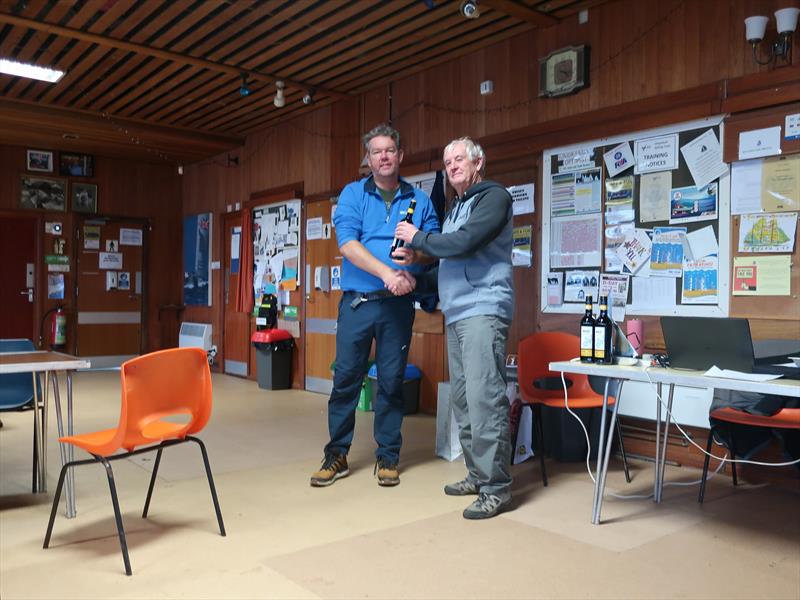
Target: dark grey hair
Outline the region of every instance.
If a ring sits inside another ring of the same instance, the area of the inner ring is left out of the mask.
[[[372,129],[364,135],[362,139],[365,150],[369,153],[369,145],[372,139],[376,137],[389,137],[394,141],[398,150],[401,148],[400,135],[398,131],[386,123],[382,123]]]
[[[481,146],[470,138],[466,136],[452,140],[444,149],[443,155],[452,150],[456,144],[464,144],[467,155],[470,161],[474,163],[482,159],[482,165],[479,172],[482,176],[485,172],[486,166],[486,156]]]

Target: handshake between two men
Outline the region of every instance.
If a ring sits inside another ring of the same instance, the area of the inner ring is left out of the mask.
[[[406,245],[396,249],[392,255],[392,261],[402,266],[407,266],[413,263],[415,259],[415,252],[408,246],[419,228],[410,223],[402,221],[396,226],[395,236],[403,241]],[[411,293],[416,288],[416,278],[410,272],[400,269],[396,269],[383,278],[385,288],[395,295],[399,296]]]

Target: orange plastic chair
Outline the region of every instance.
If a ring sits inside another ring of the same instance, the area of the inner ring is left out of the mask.
[[[732,407],[723,407],[710,412],[710,417],[727,424],[734,424],[781,429],[800,429],[800,408],[784,408],[775,414],[769,416],[752,414]],[[703,503],[711,450],[713,439],[713,430],[709,430],[709,435],[706,448],[706,452],[700,490],[697,502]],[[733,432],[729,430],[730,450],[732,458],[736,458],[736,450],[734,442]],[[738,485],[736,462],[731,462],[733,486]]]
[[[126,574],[132,574],[113,473],[110,462],[145,452],[157,451],[156,457],[142,516],[146,519],[163,448],[191,441],[199,444],[221,535],[226,535],[222,516],[205,446],[201,440],[191,435],[200,432],[209,420],[212,402],[212,387],[206,352],[198,348],[175,348],[151,353],[125,362],[121,367],[121,411],[118,427],[112,429],[60,438],[60,442],[72,444],[90,453],[94,458],[69,462],[61,470],[43,547],[48,548],[66,472],[73,466],[101,463],[106,470]],[[164,417],[186,416],[183,423],[164,421]]]
[[[533,427],[539,430],[532,432],[536,439],[544,486],[548,486],[543,449],[543,429],[541,415],[541,406],[566,409],[561,373],[549,370],[549,363],[556,361],[567,361],[579,356],[580,344],[578,336],[562,332],[541,332],[529,336],[521,340],[518,347],[518,380],[523,402],[531,406],[534,412]],[[567,386],[569,408],[573,409],[603,407],[603,395],[596,392],[591,388],[588,376],[576,374],[564,374]],[[626,479],[631,482],[618,419],[616,426]],[[616,399],[609,395],[608,404],[610,408]],[[516,445],[517,430],[514,436]]]

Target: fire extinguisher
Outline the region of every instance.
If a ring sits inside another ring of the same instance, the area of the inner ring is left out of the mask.
[[[50,347],[54,350],[64,350],[66,346],[67,317],[63,305],[58,307],[48,310],[42,318],[42,327],[40,327],[40,348],[42,346],[44,331],[44,322],[50,314],[49,330],[50,334]]]

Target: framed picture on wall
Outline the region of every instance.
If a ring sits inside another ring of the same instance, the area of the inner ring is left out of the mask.
[[[28,171],[39,172],[52,172],[53,170],[54,153],[52,151],[36,150],[29,149],[27,152],[27,161],[26,165]]]
[[[71,185],[71,196],[72,200],[71,207],[74,212],[91,213],[97,213],[98,188],[96,184],[82,183],[77,183],[73,182]]]
[[[93,156],[89,155],[64,152],[59,153],[59,173],[61,176],[84,177],[94,177],[94,171]]]
[[[19,209],[39,209],[57,211],[66,211],[66,194],[67,184],[66,180],[39,176],[22,175],[21,180]]]

